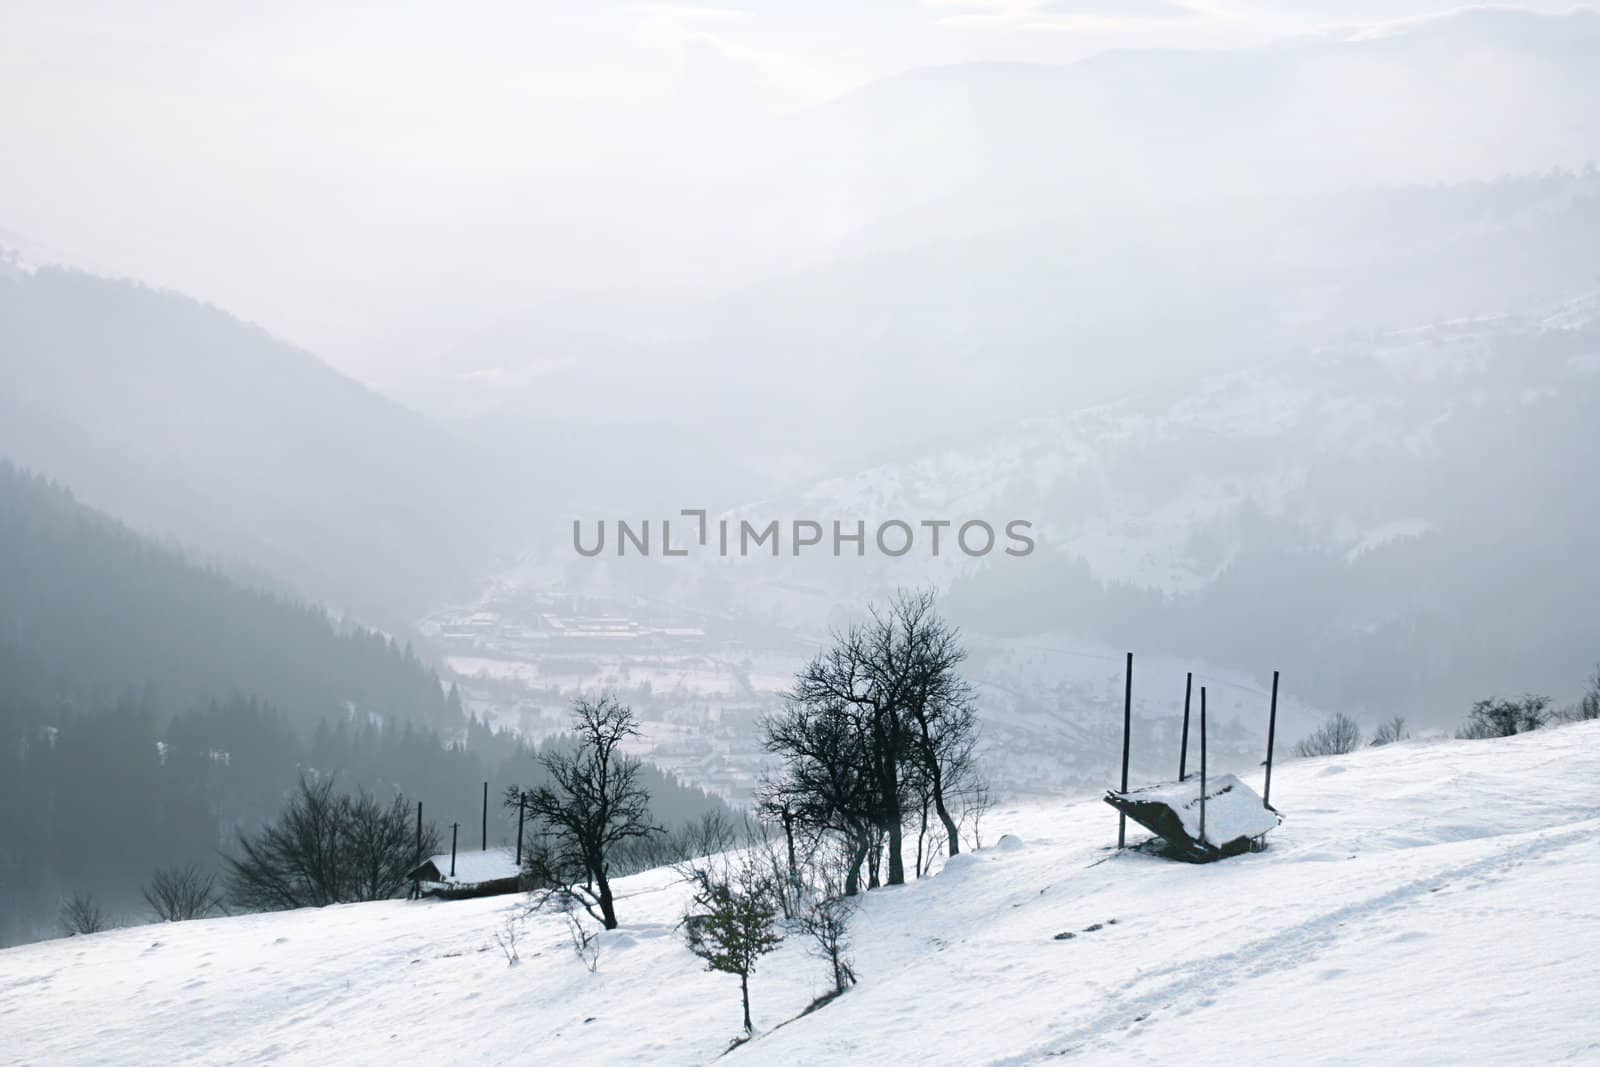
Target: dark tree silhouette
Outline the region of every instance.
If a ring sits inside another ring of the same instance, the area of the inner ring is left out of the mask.
[[[236,856],[226,858],[230,895],[236,904],[250,910],[271,910],[383,899],[397,894],[415,857],[415,829],[408,804],[400,796],[385,806],[362,791],[354,797],[336,794],[332,777],[314,782],[304,778],[277,820],[254,835],[239,833]],[[423,852],[437,848],[438,834],[431,825],[424,827]]]
[[[861,862],[868,862],[869,886],[877,884],[881,841],[887,860],[887,884],[904,883],[903,838],[907,808],[920,808],[923,797],[937,814],[952,854],[960,851],[960,831],[950,803],[973,776],[977,728],[972,691],[956,670],[965,658],[958,632],[938,615],[932,592],[897,593],[886,609],[873,608],[864,623],[834,633],[832,642],[800,671],[782,710],[764,721],[765,747],[783,760],[779,775],[767,783],[765,795],[778,799],[778,811],[793,823],[843,835],[850,845],[845,895],[857,892]]]
[[[171,922],[198,919],[221,911],[223,904],[221,893],[217,890],[215,873],[204,871],[196,864],[158,869],[142,891],[144,899],[154,915],[161,921]]]
[[[1526,693],[1522,698],[1513,700],[1493,698],[1478,701],[1473,705],[1467,721],[1457,733],[1460,738],[1486,738],[1505,737],[1538,729],[1549,720],[1550,697]]]
[[[68,936],[96,933],[110,928],[111,922],[92,894],[82,891],[77,891],[70,895],[61,905],[59,920],[61,927]]]
[[[575,749],[550,751],[540,760],[552,783],[528,792],[528,813],[539,823],[541,834],[527,861],[530,874],[541,884],[577,901],[608,930],[618,926],[611,883],[613,854],[623,843],[661,831],[649,823],[649,796],[639,782],[640,762],[620,752],[622,741],[639,733],[631,709],[608,695],[595,700],[581,699],[574,702]]]

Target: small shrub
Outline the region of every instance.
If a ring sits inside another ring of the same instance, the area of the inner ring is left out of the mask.
[[[1396,716],[1381,724],[1375,733],[1371,744],[1375,746],[1386,745],[1407,739],[1411,737],[1404,717]]]
[[[1574,718],[1581,721],[1600,719],[1600,667],[1598,665],[1588,681],[1588,687],[1576,706]]]
[[[1360,725],[1344,713],[1336,713],[1313,733],[1296,744],[1295,753],[1302,758],[1347,754],[1354,751],[1361,743]]]
[[[197,866],[191,864],[186,866],[166,868],[157,871],[143,890],[144,899],[157,919],[161,921],[185,921],[204,917],[222,910],[222,895],[216,890],[216,874],[204,872]]]
[[[694,872],[694,899],[683,916],[682,927],[689,950],[706,962],[707,969],[735,975],[740,979],[744,1034],[753,1033],[750,1010],[749,979],[760,957],[773,950],[783,939],[776,922],[779,910],[773,886],[767,874],[749,857],[725,875],[705,867]]]
[[[109,928],[111,924],[109,918],[91,893],[76,891],[62,903],[59,919],[62,929],[68,936],[96,933]]]
[[[495,933],[494,938],[496,943],[501,949],[507,960],[509,966],[516,967],[520,961],[520,956],[517,948],[523,916],[513,911],[506,916],[501,926]]]
[[[1458,731],[1457,736],[1464,739],[1474,739],[1506,737],[1538,729],[1548,721],[1550,698],[1533,694],[1525,694],[1522,698],[1514,700],[1491,698],[1478,701],[1473,705],[1467,721]]]
[[[796,919],[799,929],[811,939],[810,953],[828,964],[834,987],[831,997],[840,994],[856,982],[850,951],[849,926],[855,913],[856,899],[825,893],[817,894],[806,900]]]
[[[571,945],[575,955],[589,973],[593,974],[597,972],[599,955],[599,929],[590,929],[580,916],[576,900],[567,898],[565,915]]]

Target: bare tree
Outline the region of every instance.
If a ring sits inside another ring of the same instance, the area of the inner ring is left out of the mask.
[[[992,808],[994,803],[992,790],[986,777],[975,772],[966,788],[962,792],[962,821],[970,823],[975,848],[982,848],[981,826],[983,820]]]
[[[812,940],[811,953],[829,964],[835,995],[842,993],[856,981],[850,952],[849,929],[856,910],[855,900],[824,889],[813,895],[799,914],[797,921],[799,928]]]
[[[746,824],[743,847],[744,860],[760,868],[770,887],[773,898],[785,920],[792,920],[800,913],[805,893],[804,879],[797,865],[791,862],[790,853],[783,839],[779,838],[768,823],[758,822]],[[688,872],[689,879],[693,881],[694,873],[692,867]]]
[[[415,827],[411,808],[399,794],[386,806],[363,790],[353,797],[343,798],[339,815],[339,840],[341,864],[347,870],[343,882],[345,899],[356,901],[383,900],[395,896],[406,884],[406,875],[416,863]],[[431,854],[439,842],[432,826],[424,829],[423,854]]]
[[[803,805],[803,800],[794,793],[792,784],[780,778],[776,780],[764,778],[755,795],[757,813],[762,822],[768,824],[775,823],[780,826],[784,837],[788,879],[796,884],[799,880],[799,866],[797,840],[800,830],[800,810]]]
[[[898,593],[892,600],[887,619],[874,618],[875,626],[891,630],[890,644],[898,643],[907,678],[904,688],[904,713],[907,720],[908,756],[925,783],[923,791],[943,826],[950,855],[960,854],[960,829],[946,802],[973,771],[977,732],[974,695],[969,684],[955,672],[967,656],[958,632],[935,611],[935,596],[930,590],[917,593]]]
[[[1336,713],[1309,736],[1296,743],[1295,754],[1301,757],[1311,757],[1348,754],[1360,746],[1361,738],[1360,726],[1353,719],[1342,713]]]
[[[1458,737],[1467,739],[1505,737],[1538,729],[1548,721],[1550,698],[1533,694],[1525,694],[1522,698],[1513,700],[1494,698],[1477,701],[1472,708],[1467,721],[1458,732]]]
[[[747,1035],[753,1031],[750,1011],[749,980],[760,957],[773,950],[783,939],[776,922],[778,909],[769,876],[756,863],[746,861],[735,864],[731,872],[720,874],[705,866],[696,871],[693,899],[684,915],[682,924],[689,949],[707,963],[707,969],[739,976],[744,1030]]]
[[[530,851],[529,870],[535,880],[576,901],[608,930],[618,927],[611,883],[613,854],[624,842],[662,831],[648,822],[648,795],[638,781],[640,762],[621,752],[622,741],[639,733],[631,709],[607,695],[595,700],[579,699],[573,704],[576,749],[551,751],[540,759],[553,783],[530,792],[527,809],[540,824],[545,842]]]
[[[873,608],[864,622],[841,632],[800,671],[781,711],[764,722],[766,748],[784,760],[779,776],[768,789],[792,823],[844,836],[853,848],[852,872],[866,862],[869,888],[878,885],[880,872],[889,885],[904,883],[903,841],[908,811],[916,811],[925,797],[940,822],[952,853],[960,850],[960,831],[950,803],[973,768],[976,726],[971,690],[955,671],[965,656],[957,632],[936,613],[932,592],[898,593],[885,609]],[[859,873],[846,882],[846,895],[858,891]]]
[[[235,903],[248,910],[277,910],[336,903],[344,900],[344,870],[339,861],[339,798],[334,795],[332,778],[316,781],[303,778],[278,819],[254,836],[239,831],[236,856],[226,857],[230,895]]]
[[[1578,720],[1589,720],[1600,719],[1600,665],[1597,665],[1587,684],[1587,688],[1576,706],[1574,718]]]
[[[834,702],[789,699],[783,708],[763,721],[765,746],[783,760],[778,783],[770,787],[783,795],[791,819],[789,834],[835,834],[843,840],[846,872],[844,883],[846,896],[859,891],[860,870],[871,848],[871,828],[881,809],[877,798],[878,778],[861,753],[866,742],[859,719]]]
[[[568,906],[565,914],[570,940],[575,954],[591,975],[597,971],[599,954],[599,930],[589,930],[573,906],[574,902],[572,898],[567,898],[566,902]]]
[[[723,810],[718,809],[703,813],[699,818],[687,821],[669,832],[652,833],[623,842],[613,853],[612,874],[631,873],[667,866],[682,867],[699,858],[726,851],[734,847],[739,841],[739,830]]]
[[[96,933],[108,929],[112,923],[92,894],[85,891],[75,891],[62,902],[59,917],[59,925],[68,936]]]
[[[1390,744],[1406,739],[1410,736],[1405,718],[1400,716],[1394,716],[1380,725],[1373,738],[1372,745],[1379,746]]]
[[[398,893],[415,858],[415,839],[408,806],[399,796],[386,806],[363,792],[354,797],[337,795],[331,778],[314,781],[303,778],[282,814],[255,836],[240,832],[235,856],[225,858],[230,897],[247,910],[274,910],[388,898]],[[437,848],[437,832],[431,825],[424,827],[424,851]]]
[[[152,913],[161,921],[170,922],[198,919],[224,910],[222,898],[216,887],[216,873],[204,871],[194,863],[179,867],[170,867],[157,870],[143,890],[143,896]]]
[[[507,959],[508,965],[513,967],[519,965],[520,959],[517,947],[524,915],[513,910],[507,914],[493,937]]]

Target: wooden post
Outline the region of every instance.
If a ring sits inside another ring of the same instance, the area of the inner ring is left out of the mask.
[[[1125,794],[1128,789],[1129,761],[1131,737],[1131,695],[1133,656],[1131,651],[1126,654],[1125,680],[1124,723],[1120,791]],[[1126,815],[1119,811],[1118,849],[1125,847]]]
[[[488,795],[488,781],[483,782],[482,809],[482,850],[487,851],[487,817]]]
[[[454,878],[455,874],[457,847],[457,834],[460,823],[452,823],[452,845],[450,877]]]
[[[422,857],[421,853],[422,843],[422,813],[423,807],[422,802],[418,800],[417,807],[414,868],[420,866]],[[413,900],[420,898],[420,879],[412,879],[409,898]]]
[[[518,824],[516,846],[516,861],[519,871],[521,864],[524,827],[524,820],[526,793],[519,790],[518,798],[519,804]]]
[[[1275,727],[1279,685],[1279,671],[1275,670],[1273,676],[1269,717],[1269,729],[1263,802],[1265,807],[1270,808],[1270,795],[1275,737]]]
[[[1200,771],[1201,782],[1199,818],[1200,846],[1205,847],[1205,827],[1207,772],[1207,708],[1206,687],[1202,685],[1200,693]]]
[[[1186,675],[1185,695],[1182,727],[1179,782],[1183,781],[1186,777],[1186,771],[1187,749],[1189,741],[1191,699],[1193,674],[1189,671]]]

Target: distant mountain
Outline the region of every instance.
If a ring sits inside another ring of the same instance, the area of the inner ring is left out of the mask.
[[[1156,49],[1112,51],[1066,65],[968,64],[916,70],[872,84],[793,118],[742,148],[740,175],[714,198],[764,245],[798,257],[833,256],[914,245],[1076,214],[1086,206],[1190,202],[1226,195],[1282,195],[1388,185],[1465,181],[1600,162],[1600,14],[1588,8],[1555,15],[1512,9],[1470,8],[1448,15],[1389,24],[1380,32],[1299,36],[1245,49]]]
[[[400,627],[482,564],[494,540],[495,507],[481,487],[475,456],[447,433],[256,327],[182,296],[68,270],[45,268],[0,275],[0,456],[73,486],[88,501],[154,536],[173,539],[233,570],[272,575],[294,593]]]
[[[1600,297],[1589,295],[1533,316],[1487,317],[1357,337],[1312,353],[957,440],[912,458],[833,478],[741,510],[770,517],[1032,520],[1039,550],[1027,558],[928,557],[739,561],[744,595],[781,616],[806,617],[900,584],[932,581],[947,588],[950,613],[980,633],[1026,643],[1031,635],[1067,635],[1156,655],[1197,658],[1256,673],[1282,667],[1303,699],[1366,714],[1397,711],[1421,722],[1453,722],[1471,698],[1529,689],[1569,698],[1600,657],[1600,566],[1592,534],[1600,525],[1600,497],[1592,492],[1596,410],[1600,410]]]
[[[1078,408],[1169,382],[1259,364],[1366,331],[1472,316],[1488,309],[1529,312],[1600,280],[1600,171],[1582,170],[1480,181],[1282,195],[1229,195],[1076,209],[1064,201],[1060,215],[976,234],[866,251],[753,281],[720,298],[634,317],[623,305],[607,317],[591,314],[588,333],[502,332],[463,343],[430,392],[543,422],[581,414],[678,426],[768,476],[791,479],[922,452],[995,423]]]

